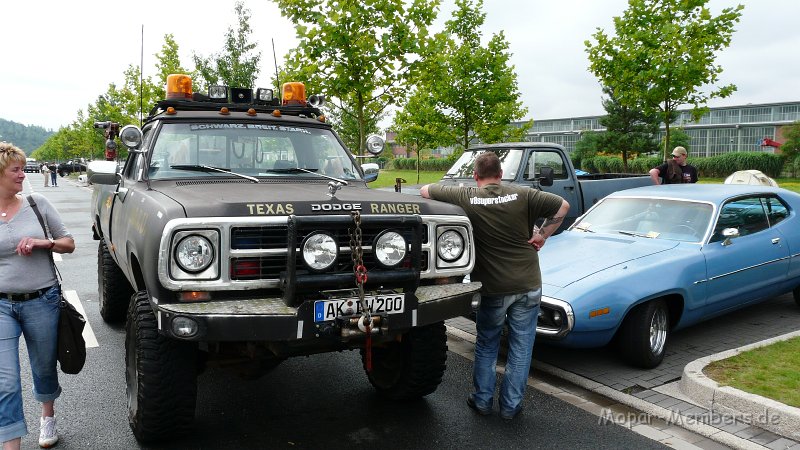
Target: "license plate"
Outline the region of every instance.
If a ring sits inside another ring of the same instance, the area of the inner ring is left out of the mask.
[[[362,310],[360,304],[356,298],[324,300],[315,301],[314,308],[314,322],[321,322],[333,320],[338,317],[351,316],[361,314]],[[371,314],[394,314],[403,313],[405,304],[404,294],[392,294],[386,295],[365,296],[365,301]]]

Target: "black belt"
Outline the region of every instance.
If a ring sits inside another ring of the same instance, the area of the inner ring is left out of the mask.
[[[44,295],[52,286],[50,287],[43,288],[33,292],[27,293],[6,293],[0,292],[0,299],[7,299],[10,301],[15,301],[17,302],[26,301],[40,297]]]

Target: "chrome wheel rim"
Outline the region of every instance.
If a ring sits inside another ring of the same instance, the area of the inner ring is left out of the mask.
[[[651,320],[650,329],[650,350],[653,355],[659,355],[663,352],[666,340],[668,328],[666,311],[659,307],[654,313]]]

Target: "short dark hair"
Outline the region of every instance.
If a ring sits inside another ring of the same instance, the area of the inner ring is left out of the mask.
[[[501,172],[501,164],[496,152],[485,151],[476,158],[474,169],[479,179],[494,178],[500,177]]]

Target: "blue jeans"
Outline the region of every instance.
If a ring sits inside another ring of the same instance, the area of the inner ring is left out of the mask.
[[[56,171],[52,171],[50,174],[51,180],[51,185],[53,186],[57,186],[57,177],[58,175]]]
[[[23,410],[19,352],[19,336],[24,335],[29,356],[33,382],[33,395],[36,400],[43,403],[55,400],[61,393],[56,366],[57,356],[57,339],[60,299],[59,289],[57,285],[47,291],[43,296],[23,302],[12,302],[7,299],[0,299],[0,443],[26,435],[27,431]]]
[[[505,373],[501,384],[499,402],[500,414],[504,416],[514,416],[521,408],[521,403],[527,384],[531,361],[532,350],[536,334],[536,327],[541,298],[541,288],[526,293],[496,296],[482,296],[477,315],[477,335],[473,376],[474,393],[472,397],[478,409],[487,410],[492,409],[496,377],[496,365],[503,325],[507,320],[508,326],[508,349]]]

